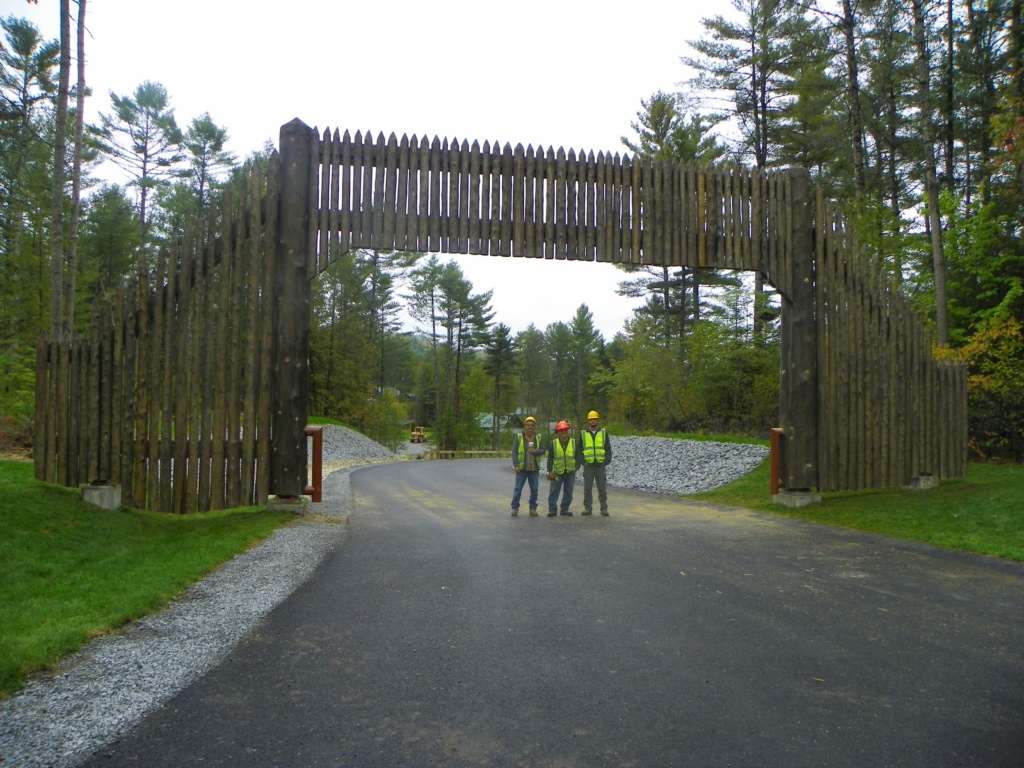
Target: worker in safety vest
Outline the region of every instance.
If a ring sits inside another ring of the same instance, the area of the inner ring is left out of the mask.
[[[577,468],[579,463],[578,450],[578,442],[570,433],[570,426],[564,419],[556,424],[556,439],[549,444],[547,455],[547,478],[551,481],[548,499],[548,517],[555,517],[559,510],[559,498],[560,492],[562,497],[560,511],[562,516],[570,516],[574,513],[568,510],[572,502]]]
[[[606,481],[606,467],[612,460],[612,449],[609,436],[604,428],[599,428],[599,413],[593,410],[588,413],[588,427],[581,432],[581,457],[584,474],[584,509],[581,515],[591,515],[593,510],[592,490],[596,480],[601,516],[608,516]]]
[[[516,474],[513,496],[511,502],[511,516],[517,516],[524,484],[529,483],[530,492],[529,503],[529,515],[537,516],[538,493],[540,462],[544,452],[540,438],[536,433],[536,419],[529,415],[524,421],[524,431],[514,436],[511,453],[512,461]]]

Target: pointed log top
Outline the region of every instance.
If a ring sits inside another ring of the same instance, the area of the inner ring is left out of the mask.
[[[303,121],[296,117],[289,122],[282,126],[282,130],[286,129],[293,130],[301,129],[307,132],[311,130],[309,126],[304,123]]]

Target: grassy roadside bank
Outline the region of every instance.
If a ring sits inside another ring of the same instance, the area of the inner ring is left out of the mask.
[[[969,464],[967,478],[942,481],[939,488],[925,491],[887,489],[823,494],[821,503],[797,509],[789,509],[771,502],[769,491],[769,461],[767,457],[755,470],[734,482],[705,493],[687,496],[694,499],[837,526],[989,556],[1024,562],[1024,465]],[[768,440],[747,438],[675,433],[658,433],[654,436],[678,439],[749,443],[768,446]]]
[[[944,480],[937,489],[921,491],[890,489],[823,494],[822,502],[793,510],[770,502],[768,458],[757,469],[735,482],[690,498],[833,525],[995,557],[1024,562],[1024,466],[969,464],[967,478]]]
[[[174,516],[135,510],[103,511],[81,502],[79,490],[35,482],[31,462],[0,461],[0,698],[19,688],[26,675],[49,667],[96,636],[161,608],[180,592],[227,561],[256,544],[293,518],[292,514],[255,507],[184,516]]]

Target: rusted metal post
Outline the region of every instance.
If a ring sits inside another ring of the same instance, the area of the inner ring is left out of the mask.
[[[309,193],[313,143],[317,133],[296,118],[280,129],[281,180],[277,269],[275,284],[275,343],[273,359],[273,383],[270,493],[281,499],[298,498],[307,484],[306,438],[305,429],[308,417],[311,290],[307,266],[308,256],[310,217]]]
[[[306,435],[312,437],[312,453],[311,462],[312,484],[304,487],[304,494],[311,496],[312,502],[317,503],[322,502],[323,476],[323,426],[307,426],[304,431]]]

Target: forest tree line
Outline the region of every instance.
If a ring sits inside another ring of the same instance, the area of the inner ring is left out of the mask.
[[[850,219],[859,241],[889,271],[933,329],[937,352],[969,364],[971,444],[977,457],[1024,457],[1024,81],[1024,12],[1021,0],[839,0],[827,3],[784,0],[733,0],[726,13],[704,19],[700,38],[680,41],[680,89],[644,97],[622,140],[631,153],[659,159],[772,168],[804,166]],[[563,321],[514,333],[491,308],[491,292],[478,292],[454,263],[430,254],[354,251],[316,278],[311,346],[311,408],[390,443],[408,423],[427,424],[444,447],[490,446],[516,412],[578,422],[592,408],[623,429],[764,435],[778,417],[778,297],[757,276],[675,267],[625,267],[620,291],[644,302],[611,340],[596,331],[589,307],[581,305]],[[267,145],[242,160],[225,151],[229,132],[207,112],[180,126],[168,91],[159,83],[144,80],[131,94],[109,94],[94,126],[80,120],[89,90],[83,69],[71,70],[84,42],[82,14],[61,0],[61,39],[46,41],[28,21],[11,15],[0,22],[0,431],[31,440],[35,344],[41,333],[67,335],[88,326],[88,308],[150,267],[155,249],[190,227],[201,229],[217,193],[273,150]],[[126,183],[114,185],[98,176],[103,163],[117,164]]]

